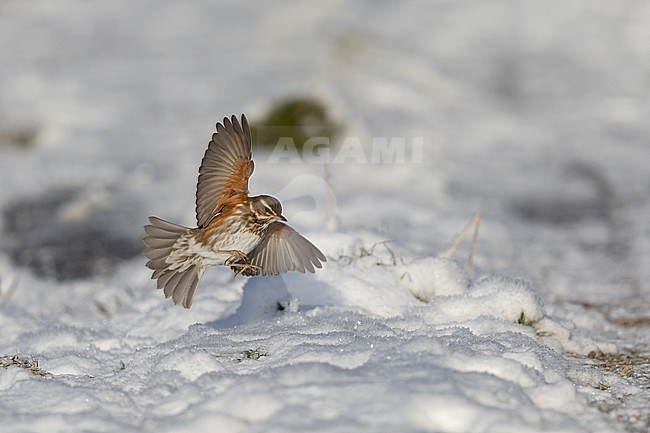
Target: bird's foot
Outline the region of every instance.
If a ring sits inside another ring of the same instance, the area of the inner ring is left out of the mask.
[[[241,251],[237,250],[219,250],[216,252],[223,252],[228,253],[231,255],[225,260],[224,265],[226,266],[230,266],[236,275],[252,276],[259,275],[261,271],[261,267],[250,263],[250,258],[246,254]]]
[[[260,266],[249,263],[240,263],[239,262],[230,264],[231,269],[235,272],[236,276],[238,275],[251,276],[255,276],[260,274],[262,268]]]

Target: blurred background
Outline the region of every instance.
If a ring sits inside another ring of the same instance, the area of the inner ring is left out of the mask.
[[[423,138],[424,150],[421,162],[372,164],[351,160],[331,165],[329,182],[336,197],[338,230],[347,233],[374,232],[379,239],[391,239],[409,258],[442,252],[476,211],[484,214],[476,266],[485,273],[506,270],[535,280],[552,299],[602,303],[648,299],[650,252],[650,121],[650,3],[634,0],[612,2],[507,0],[490,1],[322,2],[153,1],[1,0],[0,13],[0,273],[31,272],[39,278],[63,281],[112,276],[122,264],[135,260],[140,265],[142,227],[151,213],[188,226],[194,225],[194,195],[198,165],[217,120],[242,111],[262,129],[303,122],[327,131],[340,143],[351,136],[366,147],[379,137]],[[299,176],[324,176],[323,164],[271,162],[271,149],[256,149],[252,193],[280,193]],[[303,191],[318,196],[310,201],[280,195],[299,229],[312,233],[326,230],[327,217],[312,203],[323,199],[322,191]]]

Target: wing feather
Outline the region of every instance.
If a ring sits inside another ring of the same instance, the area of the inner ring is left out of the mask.
[[[261,268],[260,275],[277,275],[292,271],[315,273],[315,268],[321,268],[326,259],[322,252],[309,241],[288,225],[280,222],[274,222],[269,227],[265,236],[260,243],[249,255],[251,263]]]
[[[230,119],[226,118],[216,125],[216,132],[214,133],[202,160],[199,172],[196,197],[196,214],[198,226],[205,227],[215,215],[219,213],[228,200],[237,196],[244,200],[248,195],[248,180],[254,169],[252,158],[250,129],[246,117],[242,114],[241,122],[233,115]]]

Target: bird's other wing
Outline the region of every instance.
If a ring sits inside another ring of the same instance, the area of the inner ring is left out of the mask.
[[[269,225],[266,234],[258,246],[249,253],[251,264],[260,267],[259,275],[276,275],[285,273],[289,271],[297,271],[301,273],[307,271],[314,273],[316,268],[322,268],[321,262],[325,262],[326,258],[320,250],[291,227],[281,222],[274,222]]]
[[[250,129],[246,117],[242,114],[240,123],[234,114],[231,119],[225,118],[222,123],[217,123],[215,132],[212,137],[201,163],[198,180],[196,196],[196,214],[198,227],[205,227],[225,205],[233,205],[246,199],[248,195],[248,180],[254,169],[252,158]]]

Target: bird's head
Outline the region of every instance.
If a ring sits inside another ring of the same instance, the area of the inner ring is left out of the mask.
[[[276,221],[286,221],[286,218],[282,214],[282,206],[278,199],[274,197],[266,195],[261,195],[259,196],[251,197],[251,210],[257,220],[269,224]]]

